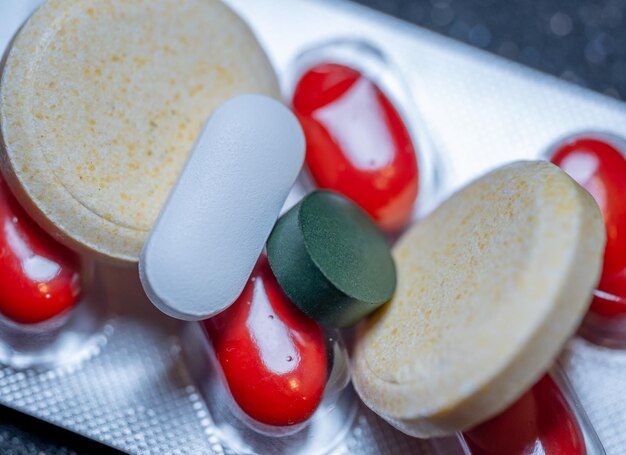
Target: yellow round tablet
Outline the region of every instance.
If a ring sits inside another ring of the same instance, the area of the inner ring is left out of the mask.
[[[421,437],[443,436],[469,428],[503,410],[529,388],[550,366],[566,341],[576,329],[586,310],[600,273],[605,236],[601,215],[591,196],[554,165],[546,162],[519,162],[496,170],[472,183],[445,202],[427,218],[414,226],[399,240],[393,252],[397,267],[398,283],[395,297],[362,326],[354,350],[354,383],[359,394],[368,406],[404,432]]]
[[[279,97],[279,89],[275,74],[264,52],[246,24],[218,0],[48,0],[24,25],[11,47],[3,72],[0,90],[1,164],[4,175],[21,202],[37,222],[69,246],[94,253],[102,259],[136,262],[144,241],[184,163],[201,128],[213,110],[225,100],[243,93],[259,93]]]

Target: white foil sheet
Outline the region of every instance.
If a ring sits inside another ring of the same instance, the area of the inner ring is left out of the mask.
[[[406,78],[431,140],[439,154],[441,194],[446,194],[495,166],[512,160],[536,158],[559,137],[581,130],[604,130],[626,137],[626,104],[566,83],[368,9],[341,1],[271,0],[227,0],[249,22],[270,55],[279,75],[284,75],[297,55],[307,48],[340,38],[362,38],[383,50]],[[109,315],[101,330],[93,335],[88,352],[78,361],[47,370],[18,370],[0,366],[0,399],[1,403],[131,453],[197,454],[202,453],[233,453],[219,441],[206,405],[194,383],[181,340],[184,324],[166,317],[151,306],[139,287],[136,269],[100,270],[109,304]],[[607,350],[575,338],[566,348],[561,361],[609,455],[626,454],[626,352]],[[361,406],[334,453],[456,453],[456,449],[445,440],[434,444],[405,437]],[[0,49],[4,48],[25,18],[35,9],[41,0],[0,0]]]

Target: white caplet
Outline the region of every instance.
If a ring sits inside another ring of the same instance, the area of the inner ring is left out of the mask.
[[[166,314],[184,320],[198,320],[210,317],[228,308],[241,293],[273,227],[290,190],[303,164],[305,144],[301,127],[292,113],[279,102],[261,95],[243,95],[227,101],[214,112],[202,131],[141,252],[139,270],[143,287],[153,304]]]

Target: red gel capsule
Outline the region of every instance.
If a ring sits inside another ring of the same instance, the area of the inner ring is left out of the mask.
[[[5,182],[0,180],[0,314],[17,323],[29,324],[42,322],[67,311],[77,303],[80,293],[80,261],[74,253],[57,242],[31,220],[9,191]]]
[[[569,142],[558,149],[552,156],[552,162],[560,167],[571,176],[592,195],[600,207],[606,227],[607,241],[605,250],[603,271],[599,289],[619,297],[626,297],[626,169],[626,158],[612,145],[599,139],[582,137]],[[626,314],[626,305],[618,299],[608,300],[595,298],[590,310],[610,317]]]
[[[583,455],[587,454],[584,438],[575,416],[560,389],[550,376],[546,375],[517,401],[499,415],[463,434],[464,439],[472,455]]]
[[[287,426],[304,422],[315,412],[322,398],[327,378],[327,355],[324,337],[321,327],[298,310],[289,300],[281,289],[271,271],[266,257],[262,257],[253,271],[251,277],[237,301],[228,309],[204,323],[230,391],[237,404],[248,416],[261,423],[274,426]]]
[[[306,163],[314,181],[320,187],[334,190],[352,199],[371,215],[385,231],[394,231],[400,229],[409,221],[418,192],[418,168],[414,146],[408,130],[399,114],[380,88],[356,70],[342,65],[328,63],[314,66],[302,76],[296,87],[293,98],[293,108],[303,127],[307,144]]]
[[[595,313],[604,317],[618,320],[626,317],[626,268],[622,272],[602,277],[601,281],[598,287],[600,292],[594,293],[594,297],[591,306],[591,310]]]

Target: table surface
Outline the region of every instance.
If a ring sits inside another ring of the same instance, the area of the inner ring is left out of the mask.
[[[626,0],[602,0],[593,2],[578,0],[546,0],[539,2],[532,0],[353,0],[363,4],[526,65],[616,98],[626,99]],[[33,454],[44,455],[102,453],[108,449],[87,439],[0,406],[0,452],[9,455]]]

